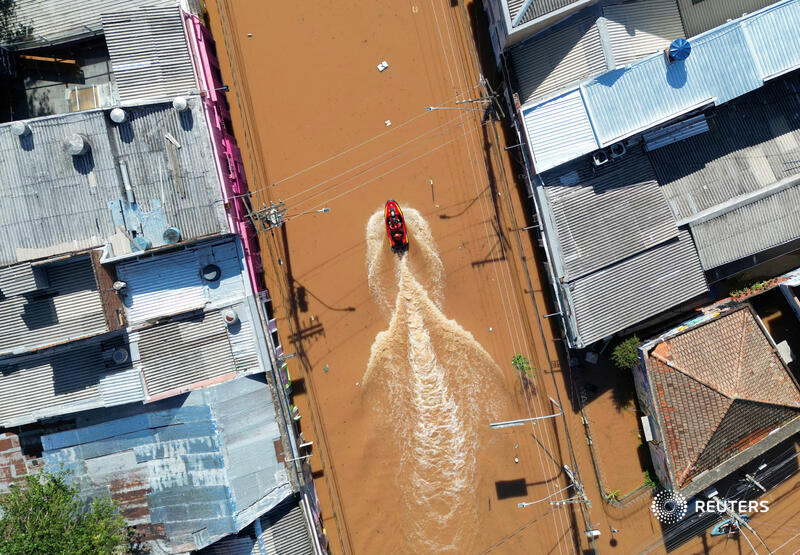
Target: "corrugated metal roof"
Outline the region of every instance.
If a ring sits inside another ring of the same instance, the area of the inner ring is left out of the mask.
[[[44,43],[65,40],[71,37],[83,35],[101,30],[101,14],[117,12],[121,3],[117,0],[82,0],[79,4],[72,0],[16,0],[11,5],[9,26],[21,26],[26,30],[18,40],[28,39],[34,42]],[[125,8],[134,8],[142,6],[178,6],[179,0],[125,0]]]
[[[676,0],[649,0],[645,2],[632,2],[603,7],[603,15],[607,21],[607,27],[615,66],[619,67],[665,49],[673,39],[684,37],[683,27]]]
[[[112,124],[105,110],[96,110],[29,120],[32,133],[21,140],[8,131],[8,125],[0,125],[0,231],[5,239],[0,243],[0,266],[108,244],[113,257],[132,252],[131,242],[117,226],[126,226],[128,235],[143,235],[155,246],[164,245],[163,232],[169,226],[179,226],[184,240],[225,233],[227,228],[208,130],[199,98],[190,98],[191,109],[178,115],[169,103],[127,108],[129,121],[121,125]],[[89,154],[73,157],[65,153],[62,142],[74,132],[85,135],[92,146]],[[126,204],[118,159],[126,161],[136,204]],[[166,137],[167,133],[181,145],[176,149]]]
[[[148,396],[153,396],[183,386],[213,378],[236,370],[225,324],[219,312],[201,313],[201,314],[182,320],[152,327],[138,332],[138,346],[145,378]]]
[[[621,66],[662,50],[673,40],[684,35],[676,0],[648,0],[585,8],[563,22],[512,47],[509,51],[517,80],[521,104],[533,102],[592,76],[598,75],[615,66]]]
[[[253,525],[249,526],[238,535],[227,537],[200,551],[200,555],[312,555],[314,552],[303,512],[297,500],[293,496],[287,498],[259,519],[261,534],[259,535]]]
[[[47,288],[36,293],[5,298],[0,301],[0,354],[8,354],[12,352],[23,352],[95,335],[108,331],[104,310],[89,257],[83,257],[77,260],[40,267]]]
[[[240,299],[246,297],[243,264],[234,239],[228,238],[223,241],[200,244],[181,251],[162,254],[117,264],[117,277],[128,284],[124,300],[129,323],[134,324],[164,316],[183,313],[213,304]],[[201,271],[211,263],[220,268],[221,276],[217,282],[207,282],[202,278]]]
[[[121,102],[125,104],[144,100],[169,98],[188,95],[190,90],[197,90],[198,86],[183,26],[181,12],[178,7],[152,8],[119,11],[118,7],[113,13],[107,13],[102,16],[103,29],[111,60],[113,74]]]
[[[800,5],[796,2],[791,2],[778,9],[767,9],[760,12],[754,17],[746,19],[743,29],[751,45],[751,50],[754,56],[761,78],[768,79],[800,65],[800,33],[798,33],[798,21],[800,21]]]
[[[237,324],[226,326],[220,310],[192,315],[168,323],[146,328],[131,334],[131,342],[137,346],[140,361],[145,379],[148,398],[175,390],[187,389],[195,384],[232,373],[241,374],[264,371],[260,366],[256,350],[255,331],[247,305],[243,303],[232,306],[241,320]]]
[[[712,111],[708,115],[709,131],[652,151],[649,155],[677,221],[682,220],[739,196],[756,191],[800,172],[800,104],[795,96],[800,90],[800,79],[792,76],[768,83],[765,87]]]
[[[272,444],[280,437],[269,388],[262,375],[232,381],[147,405],[123,406],[113,415],[106,411],[95,411],[79,415],[75,429],[41,436],[47,470],[58,471],[64,466],[72,471],[71,479],[101,492],[109,492],[129,522],[138,522],[147,531],[148,539],[161,541],[159,547],[169,552],[184,552],[201,548],[227,535],[236,533],[260,515],[277,505],[292,492],[284,464],[279,462]],[[249,507],[256,507],[259,512],[245,522]]]
[[[0,299],[32,292],[43,287],[42,276],[33,269],[29,263],[0,268]]]
[[[515,27],[517,27],[540,17],[580,2],[582,0],[505,0],[507,4],[510,17],[512,24],[517,18],[520,12],[527,4],[528,6],[524,15]]]
[[[678,239],[670,241],[611,266],[567,284],[568,294],[572,311],[571,323],[579,339],[580,346],[585,346],[626,328],[632,326],[705,292],[708,288],[698,256],[688,232],[681,232]]]
[[[750,13],[772,4],[775,0],[703,0],[699,2],[695,0],[678,0],[683,22],[687,35],[691,37],[723,24],[729,20],[738,18],[746,13]]]
[[[575,158],[581,153],[590,152],[598,147],[597,142],[583,102],[581,91],[577,88],[523,111],[523,116],[527,133],[535,171],[541,172]]]
[[[799,238],[800,234],[800,184],[783,190],[710,219],[691,226],[691,230],[704,268],[708,270]]]
[[[68,414],[93,408],[114,406],[144,400],[139,372],[131,367],[130,361],[116,365],[109,356],[114,348],[125,348],[124,338],[118,337],[102,342],[96,341],[89,343],[84,342],[22,358],[0,361],[0,425],[5,427],[33,422],[42,418]]]
[[[587,77],[605,71],[607,67],[600,34],[596,21],[596,16],[593,10],[571,19],[551,32],[540,34],[510,49],[511,60],[518,82],[520,100],[523,104],[545,96]]]
[[[645,155],[638,149],[595,170],[585,158],[579,167],[559,176],[550,171],[544,181],[550,211],[555,224],[556,246],[563,268],[565,280],[571,281],[677,236],[678,231],[671,213],[657,182],[651,166]]]
[[[536,170],[540,172],[590,152],[601,146],[606,146],[713,102],[718,105],[761,87],[765,79],[800,66],[800,33],[796,33],[795,22],[800,20],[800,1],[786,0],[756,13],[717,28],[691,40],[692,52],[686,61],[669,64],[663,54],[657,54],[622,69],[612,71],[583,83],[579,89],[584,102],[572,105],[561,114],[548,109],[553,101],[548,100],[524,110],[526,129],[536,163]],[[543,122],[528,116],[540,110],[547,113],[546,132],[543,138],[536,136],[542,133]],[[574,138],[573,121],[580,122],[579,139]],[[588,140],[587,129],[593,129],[598,143]]]
[[[314,552],[301,507],[295,501],[289,511],[282,515],[275,510],[265,515],[261,520],[262,532],[260,540],[265,549],[264,555],[312,555]]]

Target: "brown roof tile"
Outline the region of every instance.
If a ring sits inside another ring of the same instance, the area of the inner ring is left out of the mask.
[[[664,432],[664,440],[672,461],[672,471],[677,483],[682,486],[702,471],[710,469],[765,437],[770,431],[786,423],[800,414],[800,391],[756,320],[756,316],[748,306],[691,329],[658,344],[650,352],[647,365]]]

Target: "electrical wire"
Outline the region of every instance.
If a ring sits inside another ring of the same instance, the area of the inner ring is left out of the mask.
[[[512,345],[516,349],[524,344],[527,346],[527,352],[533,352],[527,342],[526,333],[520,332],[519,323],[521,316],[517,310],[516,316],[509,316],[509,313],[515,305],[511,298],[509,282],[507,281],[509,277],[505,272],[500,276],[496,265],[493,268],[498,286],[503,311],[506,317],[506,324],[509,330],[513,334],[512,338]],[[480,188],[477,183],[477,174],[474,153],[473,137],[469,135],[468,139],[469,147],[468,149],[470,161],[471,172],[473,176],[473,183],[477,196],[481,199],[479,203],[484,223],[484,231],[488,242],[491,243],[491,238],[492,234],[487,223],[486,201],[481,193]],[[527,389],[522,382],[522,376],[518,375],[521,384],[528,409],[529,416],[534,413],[531,407],[527,393]],[[451,51],[454,57],[458,57],[455,53],[456,48],[453,44],[453,39],[449,32],[450,28],[447,26]],[[554,511],[554,523],[558,529],[558,523],[555,519],[555,513],[558,513],[558,519],[563,527],[564,523],[561,519],[561,511]],[[463,58],[460,59],[463,78],[466,79],[467,71],[465,67]],[[539,454],[541,468],[544,470],[545,466],[539,446],[537,444],[537,451]],[[550,443],[548,428],[545,427],[546,442]],[[489,169],[484,159],[484,168],[488,176]],[[501,237],[501,248],[505,257],[505,248],[502,242],[502,235]],[[441,36],[441,28],[439,28],[440,37],[444,51],[444,40]],[[452,64],[456,67],[456,74],[459,75],[459,65]],[[534,404],[539,401],[538,396],[533,396]],[[540,402],[538,409],[539,414],[543,413]],[[550,493],[550,483],[546,482],[548,493]],[[500,222],[496,215],[495,220],[499,227]],[[492,213],[492,208],[488,206],[488,212]],[[559,541],[559,551],[561,551],[561,546]],[[436,7],[432,4],[435,13]],[[558,468],[559,474],[562,468]]]

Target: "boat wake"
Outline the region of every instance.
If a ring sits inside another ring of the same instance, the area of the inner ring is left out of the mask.
[[[403,499],[410,551],[460,551],[470,542],[477,527],[475,488],[479,428],[485,428],[497,409],[501,372],[489,355],[468,331],[442,313],[442,297],[445,273],[427,223],[415,209],[404,208],[410,239],[410,251],[400,257],[388,251],[381,210],[373,215],[367,225],[367,266],[369,286],[376,301],[389,315],[389,328],[377,335],[372,347],[364,381],[365,399],[396,440],[401,454],[395,478]]]

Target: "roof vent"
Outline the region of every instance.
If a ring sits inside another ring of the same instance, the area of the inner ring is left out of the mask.
[[[226,309],[222,314],[225,323],[229,326],[233,325],[239,321],[237,313],[232,309]]]
[[[16,121],[11,123],[10,128],[11,133],[15,135],[20,137],[25,136],[31,133],[31,128],[26,122],[22,121]]]
[[[687,59],[691,52],[691,45],[685,38],[680,38],[673,40],[667,49],[667,57],[669,62],[671,63],[675,61],[683,61]]]
[[[218,281],[221,277],[221,271],[220,267],[214,264],[208,264],[202,268],[202,278],[206,281],[213,282]]]
[[[129,355],[127,350],[123,348],[117,348],[113,350],[112,359],[115,364],[120,365],[125,363],[129,360]]]
[[[114,123],[120,124],[126,121],[127,117],[126,112],[121,108],[113,108],[110,113],[110,118]]]
[[[623,143],[619,142],[611,145],[610,150],[611,157],[615,159],[622,157],[626,153],[626,149]]]
[[[179,96],[174,99],[172,104],[174,109],[179,112],[185,111],[188,107],[188,101],[185,97]]]
[[[87,137],[81,134],[72,134],[66,138],[64,145],[67,153],[73,156],[79,156],[88,153],[91,147]]]
[[[181,241],[181,232],[179,228],[175,227],[169,227],[164,231],[163,235],[163,239],[166,244],[175,244]]]
[[[599,150],[592,155],[592,164],[595,166],[600,166],[607,163],[609,161],[608,156],[604,150]]]

